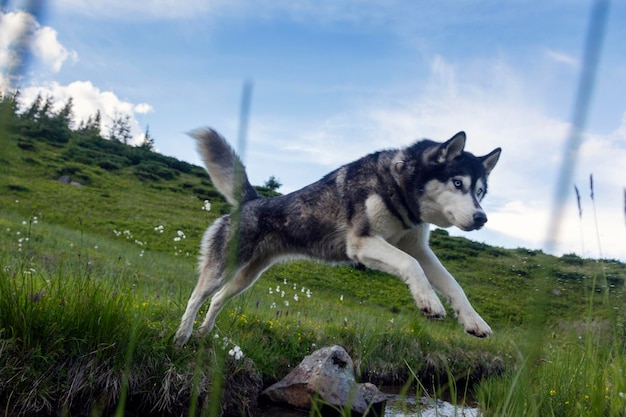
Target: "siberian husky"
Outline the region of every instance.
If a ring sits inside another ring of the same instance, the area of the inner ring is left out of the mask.
[[[464,150],[466,135],[461,131],[444,143],[422,140],[402,149],[383,150],[369,155],[341,167],[316,182],[290,194],[272,198],[261,198],[249,182],[242,162],[223,137],[211,129],[200,129],[192,133],[213,184],[234,208],[233,212],[218,219],[207,229],[202,240],[198,282],[190,297],[175,338],[176,345],[183,346],[192,334],[194,320],[202,304],[212,296],[206,318],[199,328],[199,334],[204,335],[212,329],[217,315],[228,300],[249,288],[267,268],[278,261],[304,257],[330,262],[352,262],[397,276],[406,283],[417,305],[428,317],[439,318],[446,315],[446,311],[435,290],[447,298],[466,332],[478,337],[488,337],[492,332],[489,326],[472,307],[461,287],[435,256],[428,244],[430,224],[445,227],[455,226],[465,231],[480,229],[488,220],[480,204],[487,191],[487,178],[499,159],[501,148],[479,158]]]

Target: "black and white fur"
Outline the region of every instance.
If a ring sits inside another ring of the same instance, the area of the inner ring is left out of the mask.
[[[423,140],[403,149],[379,151],[343,166],[303,189],[286,195],[268,199],[259,197],[247,178],[243,165],[233,150],[219,134],[207,128],[191,133],[198,140],[198,148],[214,185],[235,208],[233,214],[220,217],[207,229],[202,240],[198,282],[189,300],[175,339],[177,345],[185,345],[192,333],[194,320],[202,304],[212,295],[210,307],[198,333],[204,335],[212,329],[218,314],[228,300],[249,288],[267,268],[278,261],[302,257],[331,262],[355,262],[397,276],[407,284],[417,305],[428,317],[444,317],[446,311],[435,290],[448,299],[465,331],[478,337],[488,337],[493,331],[472,307],[461,287],[435,256],[428,244],[430,223],[442,227],[456,226],[465,231],[480,229],[488,219],[480,204],[487,190],[487,178],[497,162],[501,152],[500,147],[480,158],[464,151],[466,137],[463,131],[444,143]]]

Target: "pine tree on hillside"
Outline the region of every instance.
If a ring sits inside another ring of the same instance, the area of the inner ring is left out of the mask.
[[[6,127],[10,126],[15,119],[19,111],[19,101],[18,101],[20,93],[18,89],[15,91],[8,91],[0,92],[0,124],[3,126],[0,126],[0,132],[2,129],[2,127]]]
[[[274,192],[278,190],[282,185],[276,177],[272,175],[264,184],[264,188],[265,187]]]
[[[35,120],[40,111],[41,106],[42,102],[42,98],[40,94],[38,94],[36,98],[30,106],[20,117],[24,120]]]
[[[36,115],[36,118],[40,121],[48,120],[53,118],[54,113],[52,108],[54,103],[52,97],[48,96],[41,107],[39,109]]]
[[[77,130],[81,133],[85,134],[85,135],[97,137],[100,136],[101,130],[101,114],[99,109],[93,117],[89,116],[87,120],[81,122]]]
[[[73,122],[73,99],[74,98],[70,97],[64,106],[54,117],[59,123],[65,126],[70,129],[71,129]]]
[[[150,135],[149,130],[149,125],[147,125],[146,128],[142,142],[139,146],[139,147],[152,151],[156,150],[155,149],[155,143],[154,138]]]
[[[108,139],[115,141],[121,142],[128,145],[132,138],[130,123],[130,115],[121,115],[120,113],[116,112],[115,116],[109,129]]]
[[[8,91],[0,92],[0,106],[2,106],[3,111],[8,111],[15,117],[19,111],[19,99],[20,93],[19,89],[14,91]]]

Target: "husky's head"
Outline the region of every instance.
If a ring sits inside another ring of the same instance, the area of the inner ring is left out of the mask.
[[[412,173],[404,172],[413,178],[404,185],[412,188],[413,197],[419,208],[419,215],[421,220],[442,227],[456,226],[465,231],[480,229],[487,221],[487,217],[480,204],[487,191],[487,178],[499,159],[501,149],[497,148],[485,156],[477,157],[470,153],[464,151],[466,136],[464,132],[460,132],[444,143],[439,143],[427,141],[419,154],[418,160],[412,167]]]

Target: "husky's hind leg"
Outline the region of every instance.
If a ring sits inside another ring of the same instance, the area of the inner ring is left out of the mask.
[[[197,315],[199,310],[204,302],[219,289],[222,279],[219,275],[215,274],[215,271],[205,270],[200,276],[197,284],[188,302],[179,327],[175,336],[175,342],[177,346],[183,346],[188,340],[192,334],[194,321]]]
[[[227,281],[224,285],[213,297],[211,301],[210,306],[205,319],[199,329],[199,334],[202,336],[207,334],[213,328],[217,316],[227,302],[232,298],[240,294],[253,285],[261,274],[272,262],[268,262],[250,261],[238,270],[233,278]]]
[[[225,270],[224,260],[227,243],[228,225],[228,217],[219,219],[208,229],[203,238],[199,268],[200,274],[196,285],[189,299],[179,327],[175,336],[175,341],[176,345],[181,346],[185,344],[190,337],[193,330],[193,323],[203,303],[219,289],[223,282]]]

